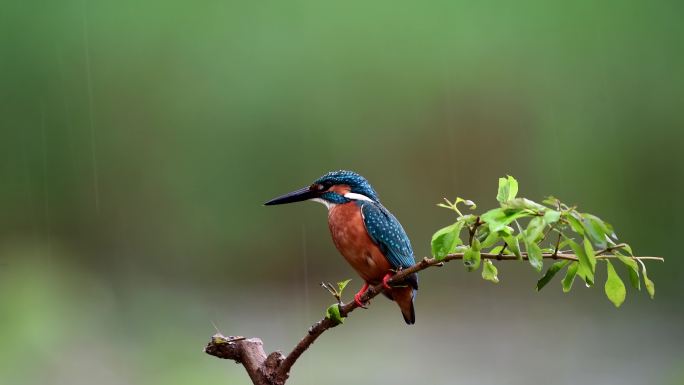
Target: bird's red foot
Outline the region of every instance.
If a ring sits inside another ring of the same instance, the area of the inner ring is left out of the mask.
[[[362,308],[366,308],[365,304],[361,301],[361,296],[367,291],[369,287],[368,283],[364,283],[364,284],[360,290],[354,296],[354,300],[357,305]]]
[[[392,278],[393,274],[394,273],[389,272],[383,277],[382,282],[382,283],[385,289],[390,290],[393,288],[388,284],[388,280]]]

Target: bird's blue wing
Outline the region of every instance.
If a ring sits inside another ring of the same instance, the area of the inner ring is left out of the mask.
[[[410,241],[398,220],[385,208],[379,202],[357,201],[360,206],[365,226],[367,231],[371,238],[379,247],[394,269],[407,268],[411,266],[415,263],[414,256]]]

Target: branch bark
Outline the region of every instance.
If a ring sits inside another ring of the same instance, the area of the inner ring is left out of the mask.
[[[277,371],[284,359],[283,354],[277,351],[267,356],[264,349],[262,340],[258,338],[253,338],[247,339],[243,337],[237,337],[231,336],[227,337],[220,334],[215,334],[204,350],[206,353],[222,359],[229,359],[243,365],[254,385],[265,385],[284,384],[284,380],[276,383]]]
[[[337,326],[338,322],[326,317],[320,320],[310,327],[306,335],[301,339],[287,356],[278,351],[272,353],[267,356],[263,348],[263,342],[258,338],[228,337],[218,334],[214,335],[205,348],[205,352],[218,358],[229,359],[243,365],[254,385],[284,385],[288,378],[292,367],[303,353],[326,331]],[[388,284],[396,283],[412,274],[434,266],[441,266],[446,262],[463,259],[465,253],[453,253],[440,260],[433,258],[424,258],[409,268],[401,270],[388,280]],[[369,288],[360,298],[364,304],[386,290],[382,284],[378,284]],[[579,261],[577,255],[560,252],[556,249],[554,253],[542,253],[543,259],[558,259],[574,261]],[[502,254],[481,253],[481,259],[506,260],[514,260],[521,259],[514,255]],[[339,305],[340,315],[344,318],[360,306],[353,301],[349,303]],[[602,255],[623,246],[617,245],[596,252],[596,259],[618,258],[614,255]],[[664,258],[645,256],[632,258],[642,260],[658,260],[663,261]],[[521,254],[523,261],[528,259],[527,252]]]

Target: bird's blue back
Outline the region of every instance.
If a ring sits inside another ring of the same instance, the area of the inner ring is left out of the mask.
[[[368,233],[371,238],[378,246],[394,269],[404,269],[412,266],[415,262],[413,251],[409,239],[399,221],[383,206],[379,202],[359,200],[355,203],[360,206],[365,226]]]

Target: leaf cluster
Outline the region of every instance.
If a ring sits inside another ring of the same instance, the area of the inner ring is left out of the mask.
[[[540,203],[517,196],[519,185],[514,177],[499,178],[497,195],[498,207],[478,215],[462,213],[459,204],[472,209],[477,208],[474,202],[458,197],[453,203],[447,199],[438,206],[454,211],[457,216],[456,222],[434,232],[431,243],[432,256],[438,261],[455,254],[462,254],[462,259],[467,271],[476,271],[482,266],[481,272],[483,279],[498,283],[498,271],[492,259],[512,259],[527,260],[536,271],[541,272],[544,267],[544,259],[556,259],[537,283],[536,290],[541,290],[558,274],[565,270],[561,285],[564,292],[569,292],[575,279],[579,278],[588,286],[594,286],[597,270],[602,263],[607,271],[604,289],[607,297],[617,308],[625,301],[626,289],[611,260],[624,266],[632,286],[640,291],[642,278],[647,291],[652,298],[654,294],[654,283],[647,277],[646,267],[640,257],[635,257],[630,246],[625,243],[618,243],[618,239],[612,226],[595,215],[578,211],[576,207],[568,205],[551,195]]]

